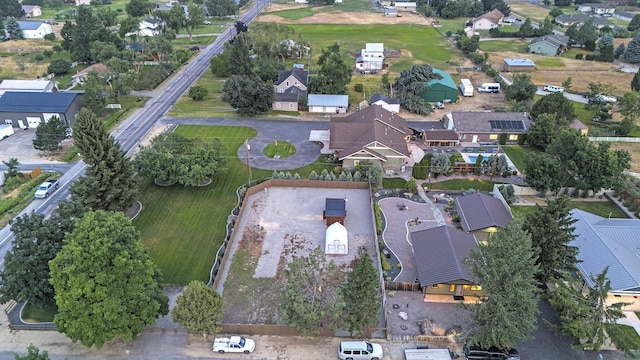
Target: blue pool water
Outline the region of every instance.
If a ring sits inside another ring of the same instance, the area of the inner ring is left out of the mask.
[[[477,156],[468,156],[470,162],[472,163],[476,163],[477,159]]]

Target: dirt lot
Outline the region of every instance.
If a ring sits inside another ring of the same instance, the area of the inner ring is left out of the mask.
[[[348,255],[327,255],[327,258],[343,268],[350,266],[360,248],[364,248],[375,259],[375,240],[368,190],[288,188],[270,188],[266,191],[256,194],[246,199],[244,216],[237,220],[236,238],[231,248],[233,259],[230,269],[222,269],[223,275],[222,287],[217,290],[224,293],[225,301],[225,323],[278,323],[279,281],[282,271],[294,258],[305,257],[318,246],[324,247],[326,224],[322,217],[326,198],[347,198],[347,215],[345,225],[349,232]]]

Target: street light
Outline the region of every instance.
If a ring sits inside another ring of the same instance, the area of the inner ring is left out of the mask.
[[[248,142],[248,138],[247,140],[246,138],[245,143],[246,161],[247,165],[248,181],[248,187],[252,186],[251,185],[252,177],[251,172],[250,159],[249,154],[250,146]]]

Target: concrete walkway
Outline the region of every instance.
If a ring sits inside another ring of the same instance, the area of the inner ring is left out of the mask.
[[[620,324],[627,325],[633,327],[640,336],[640,320],[637,316],[635,312],[631,311],[622,311],[625,315],[625,317],[618,320],[619,325]]]

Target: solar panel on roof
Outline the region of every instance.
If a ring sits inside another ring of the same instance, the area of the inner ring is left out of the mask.
[[[490,125],[492,129],[509,130],[522,130],[524,129],[524,125],[522,121],[508,120],[490,120]]]

